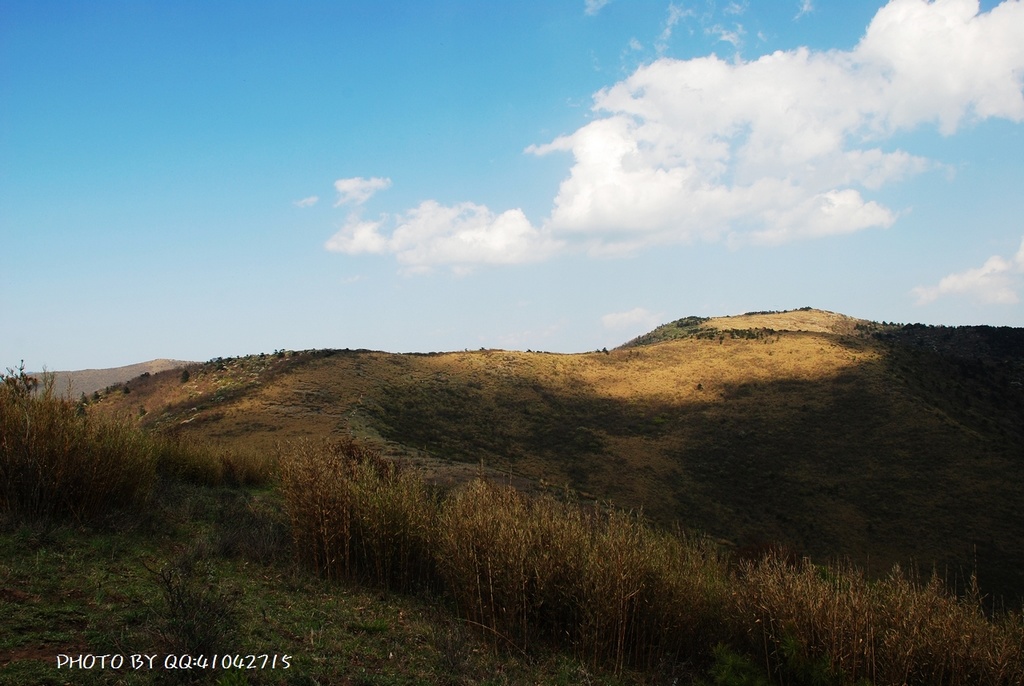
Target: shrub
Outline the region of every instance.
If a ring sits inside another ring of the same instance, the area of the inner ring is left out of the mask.
[[[713,679],[711,683],[715,686],[771,686],[771,682],[767,678],[762,668],[756,665],[746,656],[735,652],[723,644],[719,644],[713,651],[714,663],[708,671],[709,676]],[[708,681],[698,680],[694,686],[708,686]]]
[[[187,437],[178,436],[174,437],[154,437],[159,472],[190,483],[213,486],[221,485],[223,478],[223,465],[209,445],[195,441]]]
[[[228,652],[236,647],[238,591],[224,590],[218,582],[208,561],[203,560],[203,550],[192,549],[184,552],[177,560],[156,570],[148,569],[160,590],[162,603],[154,608],[155,618],[153,629],[166,651],[175,654],[206,655]]]
[[[262,564],[270,564],[280,560],[288,553],[290,543],[288,523],[274,500],[263,497],[256,497],[250,492],[240,489],[220,491],[217,519],[216,551],[226,558],[240,558]]]

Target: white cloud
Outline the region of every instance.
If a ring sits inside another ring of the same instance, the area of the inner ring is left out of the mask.
[[[887,131],[915,126],[923,122],[937,122],[943,135],[953,134],[964,119],[1002,117],[1017,121],[1024,121],[1024,95],[1021,91],[1024,78],[1024,2],[1007,0],[986,13],[978,14],[978,0],[947,0],[928,4],[922,0],[893,0],[876,14],[854,54],[856,61],[873,71],[877,82],[871,106],[877,119],[876,125]]]
[[[724,14],[737,15],[741,15],[745,13],[748,8],[748,4],[746,1],[742,2],[738,2],[732,1],[723,10]]]
[[[294,205],[300,208],[305,208],[310,207],[314,205],[319,201],[319,197],[314,195],[293,202]]]
[[[829,191],[814,196],[791,208],[767,210],[763,218],[765,227],[750,232],[750,241],[759,244],[779,244],[802,238],[815,238],[849,233],[872,227],[889,227],[897,218],[893,212],[873,201],[865,202],[857,190],[847,189]],[[730,242],[736,244],[744,242],[744,237],[735,231],[729,234]]]
[[[885,149],[885,139],[899,131],[933,123],[949,135],[966,121],[995,117],[1024,121],[1024,3],[1009,1],[981,15],[975,0],[894,0],[878,12],[858,46],[850,51],[781,50],[753,61],[726,61],[713,56],[686,60],[664,58],[638,68],[630,77],[594,95],[595,119],[573,133],[526,150],[541,155],[557,151],[572,152],[574,162],[557,195],[546,227],[555,235],[578,238],[593,254],[619,254],[658,244],[728,239],[731,244],[780,242],[891,226],[898,213],[863,195],[939,165],[901,149]]]
[[[608,4],[612,0],[585,0],[585,15],[593,16],[599,13],[602,8]]]
[[[917,297],[917,304],[925,305],[947,295],[968,295],[978,302],[985,304],[1013,305],[1019,302],[1019,292],[1024,284],[1024,238],[1018,251],[1012,258],[1007,259],[1000,256],[991,256],[981,267],[945,276],[936,286],[914,288],[912,292]]]
[[[816,51],[807,48],[779,51],[752,61],[719,59],[716,55],[685,60],[662,58],[638,68],[627,78],[594,94],[594,119],[573,133],[525,149],[530,154],[572,153],[572,165],[560,185],[549,216],[538,227],[517,208],[498,213],[469,201],[447,207],[429,199],[413,209],[368,223],[354,216],[327,242],[328,249],[351,254],[393,254],[407,273],[444,265],[461,272],[477,264],[509,264],[543,260],[561,252],[582,249],[592,255],[619,256],[659,245],[725,241],[730,246],[784,243],[892,226],[900,213],[871,198],[869,194],[941,164],[885,143],[896,133],[932,124],[949,136],[965,123],[995,117],[1024,122],[1024,1],[1008,0],[981,14],[976,0],[893,0],[876,14],[858,45],[851,50]],[[359,205],[392,182],[383,178],[337,180],[338,204]],[[691,11],[670,3],[660,44]]]
[[[376,177],[368,178],[356,177],[336,180],[334,186],[338,193],[338,199],[335,204],[336,207],[346,204],[359,205],[364,203],[378,191],[388,189],[391,185],[391,179]]]
[[[799,19],[805,15],[814,12],[813,0],[802,0],[800,4],[800,9],[793,19]]]
[[[673,33],[675,26],[684,18],[694,16],[694,12],[674,3],[670,3],[668,7],[666,19],[662,30],[655,43],[656,49],[660,54],[667,50],[668,43]]]
[[[741,24],[736,23],[731,31],[718,24],[714,25],[704,30],[707,35],[716,37],[718,41],[730,43],[734,48],[738,49],[742,44],[742,38],[746,32]]]
[[[628,311],[606,314],[601,317],[601,323],[606,329],[617,330],[649,330],[658,326],[662,321],[662,315],[658,313],[653,313],[642,307],[637,307]]]
[[[387,240],[378,232],[383,222],[366,222],[353,215],[348,220],[344,227],[328,240],[325,245],[326,249],[333,252],[341,252],[354,255],[366,253],[377,254],[384,253],[388,247]]]
[[[435,266],[447,265],[459,272],[477,264],[517,264],[547,259],[562,247],[562,243],[550,237],[547,233],[532,226],[522,211],[517,209],[496,214],[484,206],[467,202],[448,207],[429,200],[399,216],[378,222],[364,222],[354,217],[325,245],[330,250],[349,254],[372,253],[392,253],[408,272],[426,271]],[[389,233],[385,229],[385,223],[393,226]]]

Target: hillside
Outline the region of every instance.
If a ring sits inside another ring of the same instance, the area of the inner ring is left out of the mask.
[[[150,374],[181,367],[190,363],[184,361],[165,359],[156,359],[150,361],[114,368],[48,372],[53,375],[55,389],[61,393],[66,393],[71,397],[77,397],[82,394],[89,395],[117,384],[121,384],[144,374]],[[34,376],[41,377],[43,372],[34,372]]]
[[[492,350],[401,355],[359,350],[320,350],[217,360],[189,367],[186,381],[179,368],[135,379],[93,404],[92,412],[132,414],[151,429],[214,440],[244,450],[270,450],[294,438],[349,433],[381,445],[388,454],[413,462],[440,480],[461,480],[485,466],[522,487],[558,491],[567,485],[588,496],[643,510],[655,521],[703,530],[741,551],[779,542],[818,559],[844,557],[877,573],[897,563],[945,572],[953,583],[976,568],[982,589],[1014,599],[1024,595],[1024,529],[1016,515],[1024,487],[1024,353],[1021,330],[881,325],[822,311],[807,310],[712,319],[687,318],[647,337],[610,352],[567,355]]]

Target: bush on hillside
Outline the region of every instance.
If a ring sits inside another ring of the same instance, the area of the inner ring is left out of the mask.
[[[157,468],[160,473],[185,482],[213,487],[226,486],[266,486],[277,478],[277,462],[274,455],[264,452],[235,450],[214,446],[186,435],[173,436],[161,435],[150,436],[157,458]]]

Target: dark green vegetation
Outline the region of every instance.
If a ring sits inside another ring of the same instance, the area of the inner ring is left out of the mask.
[[[635,347],[686,338],[716,338],[719,332],[714,328],[704,326],[709,318],[690,316],[662,325],[647,333],[635,338],[620,347],[624,348]]]
[[[14,640],[0,645],[0,661],[44,671],[31,657],[60,646],[109,646],[127,608],[118,605],[101,617],[94,602],[72,604],[51,635],[44,618],[76,589],[134,583],[129,572],[110,582],[105,567],[137,568],[138,594],[153,612],[131,623],[138,652],[220,643],[304,655],[304,669],[321,683],[479,682],[495,670],[494,683],[542,682],[751,683],[1017,683],[1021,677],[1022,630],[1020,616],[1022,533],[1017,517],[1024,451],[1020,330],[897,327],[804,310],[684,323],[676,340],[575,356],[486,351],[432,355],[391,355],[366,351],[312,351],[227,359],[137,378],[90,401],[44,410],[70,424],[34,436],[39,446],[51,435],[103,436],[104,416],[119,417],[126,451],[109,450],[152,476],[137,498],[95,499],[119,508],[35,513],[8,490],[0,587],[20,618]],[[382,588],[384,601],[434,628],[399,635],[384,610],[364,622],[333,619],[319,654],[294,608],[310,606],[300,596],[310,588],[322,601]],[[4,409],[5,449],[32,434],[19,419],[30,404],[23,376],[11,374]],[[388,654],[416,656],[355,669],[368,645],[350,637],[390,639]],[[26,474],[24,454],[90,455],[90,449],[25,451],[5,452],[4,473]],[[248,675],[253,683],[299,683],[295,673]],[[596,502],[606,499],[647,512],[644,518]],[[503,472],[532,495],[500,486]],[[311,435],[338,439],[323,443],[296,440]],[[75,564],[46,567],[63,555]],[[95,545],[119,551],[92,556]],[[43,585],[61,577],[64,591]]]

